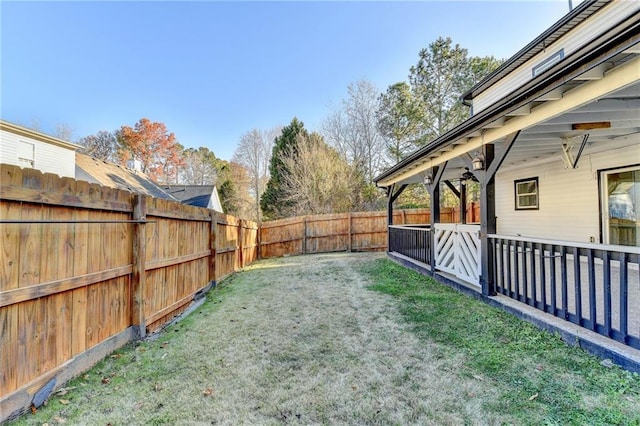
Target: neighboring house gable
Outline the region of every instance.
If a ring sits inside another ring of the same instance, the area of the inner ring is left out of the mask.
[[[50,173],[65,177],[75,177],[75,152],[80,146],[0,119],[0,163],[14,165],[25,168],[33,168],[45,173]]]
[[[77,152],[76,157],[76,179],[87,181],[91,183],[97,183],[104,186],[121,189],[136,193],[169,200],[178,201],[166,191],[165,191],[142,172],[124,167],[88,156]]]
[[[216,185],[170,185],[163,187],[166,191],[183,203],[195,206],[208,208],[219,212],[223,212]]]

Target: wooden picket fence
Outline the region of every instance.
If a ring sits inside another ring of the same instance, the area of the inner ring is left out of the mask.
[[[0,165],[0,383],[0,422],[28,408],[37,394],[61,385],[126,343],[158,330],[183,312],[210,287],[259,258],[341,251],[383,251],[387,244],[387,212],[364,212],[300,217],[258,224],[205,209],[149,197],[7,165]],[[430,219],[428,208],[394,211],[394,224],[428,224]],[[455,209],[442,209],[441,221],[453,221],[457,215]]]

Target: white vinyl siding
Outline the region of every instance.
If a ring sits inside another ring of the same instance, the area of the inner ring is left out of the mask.
[[[32,167],[26,164],[24,160],[20,160],[26,153],[29,144],[33,144],[34,159],[34,163],[33,167],[45,173],[50,173],[65,177],[75,178],[75,150],[55,145],[2,130],[0,136],[0,163],[15,165],[22,167]]]
[[[496,176],[496,200],[497,234],[503,234],[581,242],[600,242],[600,224],[598,170],[628,166],[640,163],[640,136],[636,136],[637,144],[592,154],[586,154],[581,157],[577,169],[565,169],[562,159],[542,165],[500,172]],[[534,176],[538,177],[539,210],[516,210],[514,204],[514,180],[529,178]]]
[[[604,28],[613,28],[620,22],[640,8],[640,2],[625,0],[621,1],[613,1],[593,16],[559,39],[545,51],[535,56],[485,91],[473,99],[473,112],[476,114],[514,91],[532,79],[532,69],[537,65],[556,54],[560,49],[564,49],[564,57],[568,56],[591,40],[602,33]]]

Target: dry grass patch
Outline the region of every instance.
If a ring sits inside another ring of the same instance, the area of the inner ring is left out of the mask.
[[[74,424],[416,424],[493,424],[513,421],[512,417],[484,409],[498,395],[495,386],[484,377],[459,374],[466,357],[445,352],[440,345],[419,340],[404,320],[393,297],[367,289],[371,283],[360,270],[364,265],[382,256],[367,254],[331,254],[260,261],[229,279],[208,295],[208,301],[199,311],[160,334],[156,340],[132,345],[109,357],[84,376],[69,384],[72,389],[64,395],[55,396],[43,410],[19,419],[22,424],[55,423],[62,420]]]

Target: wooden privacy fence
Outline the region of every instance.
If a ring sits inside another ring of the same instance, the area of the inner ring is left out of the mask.
[[[200,292],[257,258],[257,224],[248,221],[171,201],[156,199],[18,167],[0,165],[1,264],[0,269],[0,422],[28,407],[41,389],[50,389],[76,375],[128,341],[157,330],[185,310]]]
[[[375,212],[367,212],[332,214],[299,217],[266,222],[262,223],[259,230],[260,236],[260,258],[268,258],[292,255],[334,252],[341,251],[379,251],[386,250],[387,244],[387,212],[379,211]],[[429,209],[424,209],[394,211],[394,223],[412,224],[429,223]]]
[[[261,259],[291,255],[322,253],[344,251],[382,251],[387,249],[387,211],[382,211],[333,214],[297,217],[261,223],[259,231],[259,246]],[[394,225],[430,224],[430,209],[424,209],[395,210],[393,220]],[[440,221],[444,223],[458,222],[460,215],[460,208],[441,208]],[[470,203],[467,209],[467,223],[479,222],[479,203]]]

